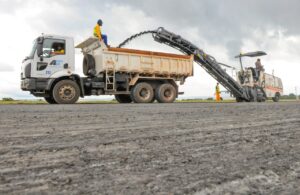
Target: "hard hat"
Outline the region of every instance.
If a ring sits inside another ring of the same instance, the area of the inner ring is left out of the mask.
[[[102,26],[103,23],[101,19],[100,18],[97,22],[98,25]]]

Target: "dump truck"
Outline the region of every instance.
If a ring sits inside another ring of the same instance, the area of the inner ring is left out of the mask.
[[[23,60],[21,76],[21,86],[22,90],[28,91],[35,96],[40,97],[44,97],[47,102],[51,104],[73,104],[81,97],[96,95],[114,95],[116,100],[121,103],[150,103],[156,100],[161,103],[172,103],[179,96],[178,84],[184,84],[186,78],[193,75],[193,55],[180,55],[167,53],[148,51],[129,49],[108,47],[103,41],[92,36],[76,46],[76,48],[80,48],[83,54],[83,68],[84,78],[75,72],[75,51],[73,38],[69,37],[53,35],[42,35],[35,40],[30,55]]]

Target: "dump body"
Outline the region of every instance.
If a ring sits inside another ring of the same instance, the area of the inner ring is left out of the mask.
[[[193,55],[180,55],[167,53],[147,51],[131,49],[117,48],[108,47],[103,43],[94,38],[88,38],[88,39],[79,44],[76,48],[81,48],[84,54],[89,54],[93,56],[95,60],[95,69],[97,73],[104,72],[108,70],[114,69],[115,72],[119,72],[133,74],[137,74],[137,72],[140,76],[163,77],[188,77],[193,75]]]
[[[107,50],[103,50],[103,56],[102,61],[99,66],[100,72],[105,70],[113,65],[116,71],[131,73],[138,73],[141,75],[169,76],[192,76],[193,72],[193,56],[181,55],[172,54],[156,52],[136,50],[131,49],[115,48],[108,48]]]

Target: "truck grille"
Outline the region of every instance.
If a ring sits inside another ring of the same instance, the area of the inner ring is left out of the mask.
[[[31,76],[31,63],[30,63],[26,65],[24,71],[25,78],[30,78]]]

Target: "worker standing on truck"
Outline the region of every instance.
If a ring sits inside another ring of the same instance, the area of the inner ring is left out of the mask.
[[[217,83],[215,93],[216,97],[216,101],[220,101],[221,99],[221,95],[219,94],[221,94],[220,90],[219,83]]]
[[[94,36],[98,38],[100,42],[102,39],[107,46],[107,36],[108,35],[102,34],[101,30],[103,23],[101,19],[100,18],[97,22],[96,26],[94,28]]]
[[[260,72],[263,71],[263,67],[261,63],[261,60],[259,59],[257,59],[257,62],[256,60],[255,65],[257,73],[257,78],[258,76],[257,80],[259,80],[260,76]]]

